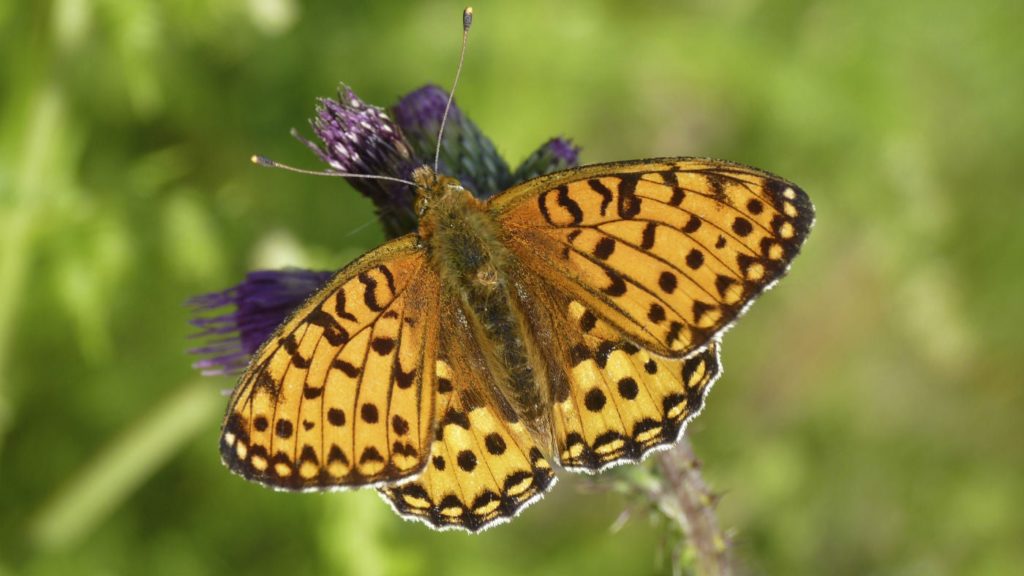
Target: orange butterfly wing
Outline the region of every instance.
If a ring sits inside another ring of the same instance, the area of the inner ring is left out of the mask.
[[[568,469],[591,472],[618,464],[638,461],[653,450],[671,445],[702,407],[706,394],[721,372],[717,339],[754,299],[784,274],[813,224],[813,208],[806,194],[796,185],[756,169],[721,161],[683,158],[633,161],[589,166],[548,175],[516,186],[493,200],[489,208],[503,231],[502,241],[515,256],[520,307],[530,311],[528,320],[547,364],[552,433],[559,460]]]
[[[221,455],[229,469],[248,479],[274,488],[297,490],[329,489],[391,482],[420,473],[427,459],[433,434],[435,385],[433,365],[437,349],[437,310],[439,283],[412,235],[385,244],[345,268],[295,312],[258,351],[232,394],[222,430]]]
[[[684,158],[647,160],[594,165],[552,174],[520,184],[492,200],[491,213],[501,223],[502,239],[523,267],[572,297],[630,341],[658,355],[682,358],[701,348],[732,323],[756,297],[784,274],[812,227],[814,212],[806,193],[796,185],[760,170],[722,161]]]

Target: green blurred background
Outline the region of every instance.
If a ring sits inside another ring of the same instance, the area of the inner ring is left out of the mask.
[[[1024,132],[1024,4],[1019,2],[883,1],[562,2],[481,0],[457,99],[514,165],[550,135],[569,135],[584,147],[584,162],[672,155],[710,155],[764,167],[802,184],[818,207],[818,224],[791,275],[724,339],[725,374],[690,433],[710,484],[723,493],[719,521],[732,531],[742,572],[756,573],[861,574],[1014,574],[1024,568],[1024,361],[1021,356],[1024,282],[1024,195],[1018,187]],[[511,524],[477,536],[437,532],[399,520],[372,492],[286,496],[243,482],[220,465],[216,447],[227,379],[199,379],[189,367],[186,298],[232,285],[251,267],[337,267],[382,241],[369,202],[338,181],[263,170],[247,163],[253,152],[316,169],[313,155],[287,135],[289,127],[305,128],[316,96],[331,96],[342,79],[369,102],[385,105],[428,81],[448,86],[457,59],[461,2],[7,0],[0,9],[0,574],[565,574],[653,574],[666,572],[665,532],[639,513],[616,534],[608,528],[629,502],[614,493],[587,494],[571,478]]]

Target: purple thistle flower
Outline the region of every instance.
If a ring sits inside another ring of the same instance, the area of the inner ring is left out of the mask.
[[[206,375],[220,375],[234,373],[244,369],[250,356],[270,337],[276,327],[303,302],[330,279],[334,273],[291,269],[249,272],[241,283],[227,290],[194,297],[188,303],[203,314],[232,305],[236,310],[216,315],[195,317],[189,321],[201,331],[191,337],[207,339],[205,345],[188,350],[192,354],[207,356],[192,365]]]
[[[443,89],[429,84],[403,97],[393,109],[394,121],[383,109],[364,103],[349,87],[342,85],[337,99],[319,99],[315,116],[310,123],[321,144],[292,133],[334,170],[353,174],[380,175],[409,179],[415,167],[433,162],[438,132],[448,96]],[[205,339],[205,343],[188,351],[204,357],[193,365],[205,375],[237,374],[247,366],[249,358],[287,317],[331,278],[335,273],[288,269],[250,272],[241,283],[224,291],[198,296],[188,301],[197,313],[189,322],[201,330],[193,338]],[[526,179],[577,166],[579,150],[569,139],[555,138],[545,142],[512,173],[487,136],[452,103],[442,141],[439,172],[455,177],[478,197],[487,198]],[[416,230],[414,189],[401,183],[369,179],[346,178],[355,189],[373,201],[387,236],[391,239]],[[234,311],[215,313],[225,307],[234,307]]]
[[[456,178],[469,190],[481,198],[487,198],[509,187],[513,182],[512,175],[507,163],[501,158],[493,144],[468,117],[463,114],[453,102],[441,144],[438,171]],[[407,137],[416,154],[432,163],[437,143],[437,136],[449,94],[436,85],[427,85],[403,97],[393,109],[397,122]]]
[[[516,170],[513,176],[514,183],[523,182],[530,179],[557,171],[568,169],[578,165],[580,148],[567,139],[559,137],[551,139],[530,155]]]
[[[321,97],[316,108],[317,116],[309,121],[313,130],[322,143],[322,147],[293,131],[293,135],[307,146],[335,171],[366,175],[384,175],[409,180],[414,169],[424,163],[416,157],[399,128],[382,109],[365,103],[347,86],[341,85],[337,100]],[[398,182],[360,178],[346,178],[351,185],[374,202],[379,217],[388,235],[394,237],[412,231],[416,225],[414,206],[415,192],[411,187]]]

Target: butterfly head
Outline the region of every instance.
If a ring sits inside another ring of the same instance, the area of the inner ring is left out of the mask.
[[[457,179],[439,173],[425,165],[413,170],[412,177],[416,191],[416,200],[415,207],[418,218],[422,218],[428,210],[451,202],[457,198],[461,200],[463,196],[471,196]]]

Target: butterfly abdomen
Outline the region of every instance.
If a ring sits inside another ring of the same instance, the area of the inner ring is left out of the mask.
[[[530,337],[525,328],[522,313],[512,295],[512,288],[507,271],[512,258],[500,240],[495,222],[486,212],[486,206],[464,189],[427,191],[428,207],[421,218],[421,236],[442,281],[443,290],[461,309],[467,320],[469,331],[464,337],[476,338],[490,355],[485,360],[494,386],[486,393],[502,395],[503,404],[512,405],[516,416],[525,419],[533,429],[544,429],[542,405],[536,371],[530,360]]]

